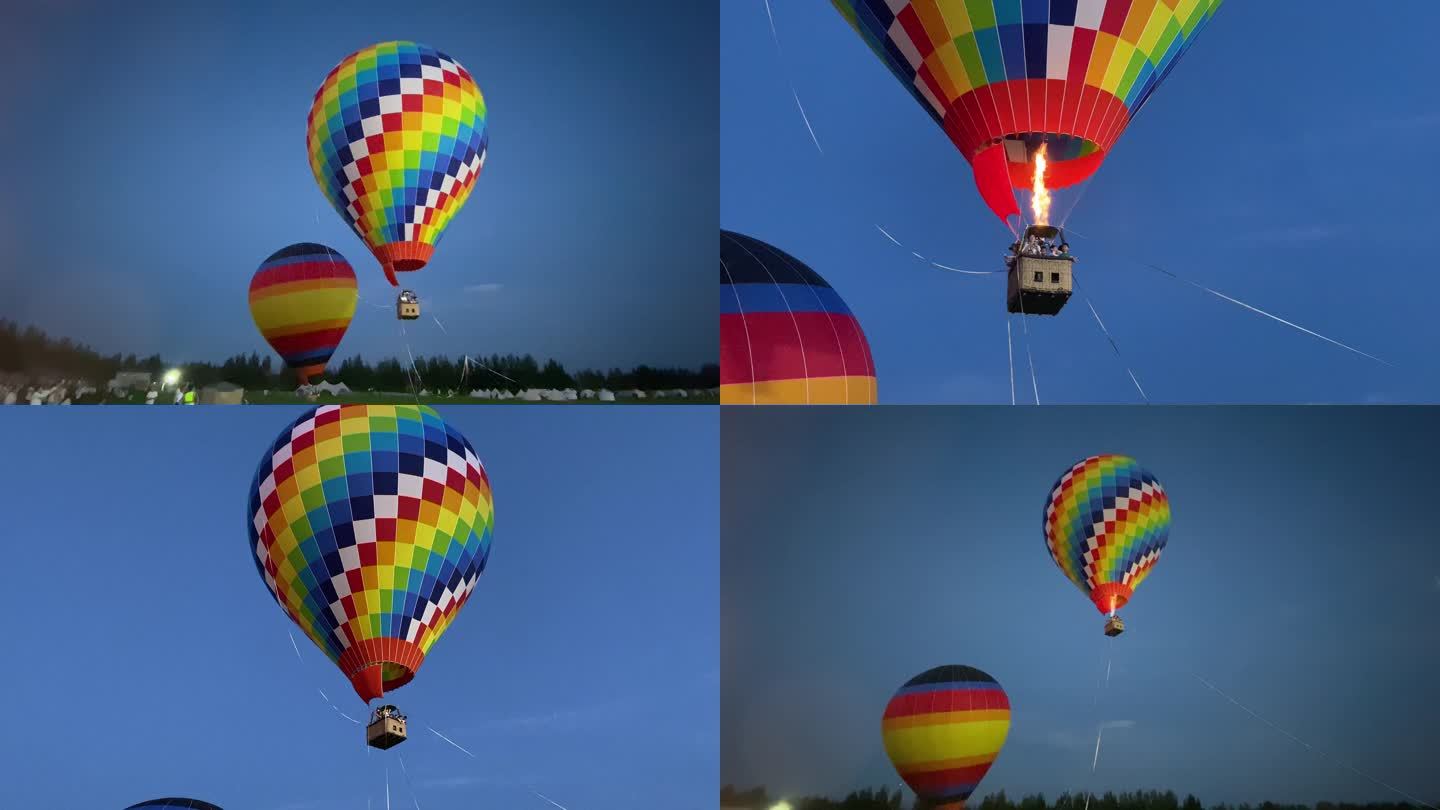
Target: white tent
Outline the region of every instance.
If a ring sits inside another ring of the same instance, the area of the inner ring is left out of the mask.
[[[542,398],[540,392],[534,389],[528,389],[519,394],[519,399],[526,401],[540,401]]]
[[[601,388],[598,393],[598,400],[604,402],[614,402],[616,399],[615,394],[607,389]]]

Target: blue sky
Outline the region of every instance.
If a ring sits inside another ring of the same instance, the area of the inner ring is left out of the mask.
[[[8,629],[8,725],[21,731],[0,741],[8,778],[0,794],[5,807],[124,807],[147,798],[186,794],[231,810],[333,810],[383,806],[387,766],[393,807],[412,807],[397,756],[402,757],[423,809],[493,806],[549,808],[525,790],[527,785],[574,810],[696,806],[714,799],[718,730],[717,424],[710,409],[586,409],[543,414],[517,409],[453,408],[440,412],[471,440],[493,480],[497,519],[491,563],[463,612],[433,649],[417,679],[392,695],[411,720],[411,740],[385,754],[365,748],[361,729],[338,716],[317,689],[354,717],[364,708],[339,672],[293,625],[271,598],[246,549],[244,502],[259,455],[301,409],[275,406],[172,413],[141,409],[20,409],[0,422],[0,440],[12,462],[0,467],[0,490],[7,495],[8,600],[21,611]],[[476,754],[472,760],[425,729],[428,724]],[[303,664],[286,635],[293,628]]]
[[[1440,795],[1432,753],[1440,744],[1434,673],[1440,665],[1440,546],[1435,543],[1432,505],[1440,476],[1433,459],[1440,433],[1433,408],[1057,408],[1022,410],[1003,408],[729,409],[722,412],[722,783],[767,784],[778,794],[840,793],[858,786],[899,783],[880,745],[880,716],[893,691],[914,675],[939,664],[971,664],[993,675],[1007,689],[1013,708],[1010,738],[980,790],[1016,793],[1151,788],[1193,792],[1206,802],[1390,800],[1396,796],[1289,741],[1203,686],[1196,675],[1311,745],[1432,804]],[[1055,566],[1044,548],[1042,506],[1053,482],[1076,460],[1104,451],[1133,455],[1164,484],[1174,521],[1167,550],[1123,613],[1129,630],[1114,642],[1109,687],[1097,691],[1107,659],[1101,616]],[[1097,724],[1108,721],[1095,777],[1090,774]]]
[[[1431,303],[1440,291],[1440,277],[1428,271],[1433,239],[1404,237],[1408,223],[1427,233],[1438,212],[1436,164],[1424,145],[1440,134],[1440,108],[1409,79],[1440,73],[1440,51],[1391,34],[1440,22],[1432,2],[1399,0],[1354,11],[1304,10],[1301,3],[1227,3],[1121,140],[1069,219],[1080,284],[1151,399],[1164,402],[1421,402],[1440,400],[1440,367],[1430,349],[1440,338]],[[820,271],[851,305],[872,343],[882,403],[1010,402],[1002,276],[960,276],[932,268],[910,254],[967,270],[995,270],[1011,236],[980,201],[966,161],[828,3],[771,2],[784,58],[777,54],[763,0],[721,4],[721,225],[771,242]],[[1078,294],[1057,319],[1031,318],[1029,324],[1040,402],[1139,402],[1141,397]],[[1154,264],[1387,360],[1392,369],[1317,340],[1145,268]],[[1018,319],[1014,326],[1019,401],[1034,399]],[[824,154],[818,152],[798,111],[787,75],[803,103]],[[902,250],[879,233],[878,224],[905,246]]]
[[[115,351],[158,352],[181,360],[220,359],[231,353],[269,350],[250,321],[245,295],[252,272],[269,254],[293,242],[318,241],[336,248],[357,268],[363,301],[339,354],[404,356],[407,341],[415,354],[529,352],[579,366],[696,365],[717,360],[713,273],[717,221],[718,75],[715,9],[663,0],[500,2],[223,3],[142,2],[119,7],[87,0],[63,0],[12,9],[0,41],[0,70],[16,79],[0,89],[7,120],[28,122],[0,130],[0,176],[7,178],[0,223],[0,315]],[[333,66],[358,48],[398,37],[418,40],[455,56],[476,77],[489,106],[490,156],[475,191],[444,236],[430,266],[406,277],[436,318],[413,323],[402,342],[392,311],[395,294],[364,245],[329,207],[309,172],[304,143],[306,116],[315,90]]]

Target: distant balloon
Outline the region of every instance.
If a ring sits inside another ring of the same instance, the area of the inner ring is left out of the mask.
[[[1167,542],[1172,517],[1167,494],[1157,479],[1134,459],[1120,454],[1095,455],[1078,462],[1057,481],[1047,499],[1044,514],[1044,536],[1050,555],[1063,574],[1092,601],[1098,610],[1112,616],[1130,600],[1136,587],[1149,575]]]
[[[143,807],[147,810],[222,810],[218,806],[201,800],[184,798],[165,798],[151,800],[133,805],[125,810],[139,810]]]
[[[308,410],[282,431],[260,462],[250,490],[247,514],[250,547],[257,570],[282,609],[348,678],[361,699],[368,702],[409,682],[440,635],[448,628],[476,586],[489,558],[493,513],[490,481],[470,442],[429,407],[413,405],[328,405]]]
[[[260,333],[291,369],[295,370],[302,384],[307,384],[312,376],[321,375],[343,338],[354,315],[358,298],[357,281],[353,269],[341,254],[325,245],[302,243],[283,248],[266,259],[252,277],[249,290],[249,304],[252,317]]]
[[[470,73],[448,55],[412,41],[389,41],[366,48],[349,55],[330,72],[315,95],[308,119],[307,149],[314,178],[333,207],[375,254],[392,286],[398,286],[395,272],[418,270],[427,264],[447,225],[466,202],[485,163],[488,145],[486,102]]]
[[[1006,693],[992,676],[969,666],[949,665],[933,668],[911,679],[895,693],[885,708],[882,724],[884,747],[897,772],[916,795],[940,808],[961,808],[994,763],[1007,738],[1010,724],[1010,705]]]
[[[1013,191],[1032,187],[1036,155],[1043,147],[1048,157],[1044,185],[1053,190],[1084,182],[1097,170],[1127,126],[1155,92],[1221,5],[1221,0],[1041,0],[975,0],[937,3],[933,0],[831,0],[875,54],[941,128],[972,167],[981,197],[1002,220],[1019,214]]]
[[[720,265],[721,298],[720,332],[721,404],[876,404],[877,398],[876,376],[868,342],[850,308],[821,276],[794,257],[758,239],[722,229]]]

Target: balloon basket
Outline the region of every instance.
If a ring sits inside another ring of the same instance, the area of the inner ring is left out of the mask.
[[[407,740],[406,718],[392,705],[385,705],[376,710],[372,720],[366,729],[367,745],[382,750],[387,750]]]
[[[1118,616],[1111,616],[1106,621],[1104,631],[1105,635],[1113,638],[1123,633],[1125,629],[1124,621]]]
[[[397,317],[402,320],[414,320],[420,318],[420,304],[417,296],[412,292],[408,290],[402,291],[397,299]]]

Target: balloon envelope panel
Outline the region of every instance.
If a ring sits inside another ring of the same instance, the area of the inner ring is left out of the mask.
[[[877,396],[875,372],[868,341],[849,307],[819,274],[790,255],[756,238],[721,230],[721,404],[876,404]]]
[[[488,560],[493,522],[492,494],[488,476],[469,442],[428,407],[411,405],[326,405],[307,411],[279,436],[260,463],[248,497],[249,538],[257,569],[280,606],[339,667],[365,701],[410,681],[426,654],[470,596]]]
[[[165,798],[150,800],[131,806],[125,810],[176,810],[222,810],[218,806],[201,800],[184,798]]]

